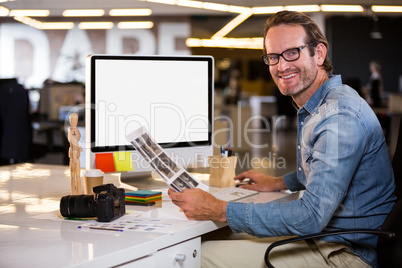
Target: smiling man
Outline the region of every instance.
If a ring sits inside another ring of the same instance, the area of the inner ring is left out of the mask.
[[[261,204],[231,202],[227,203],[216,199],[209,194],[198,189],[186,189],[181,194],[168,190],[173,203],[180,207],[189,219],[202,220],[227,221],[234,233],[245,233],[258,238],[238,240],[208,241],[204,242],[202,248],[202,267],[264,267],[263,255],[273,237],[311,234],[325,230],[340,230],[358,227],[362,228],[379,229],[395,202],[395,189],[394,178],[387,148],[380,124],[372,110],[365,101],[352,88],[343,84],[340,76],[332,75],[332,69],[327,54],[329,46],[327,41],[317,25],[306,15],[297,12],[283,11],[274,15],[267,20],[264,37],[264,61],[269,67],[270,72],[281,93],[292,97],[298,116],[297,155],[297,170],[280,177],[272,177],[253,171],[248,171],[233,178],[241,181],[247,178],[255,183],[240,187],[262,191],[274,191],[288,189],[294,191],[304,190],[302,197],[292,202],[279,204],[273,202]],[[364,234],[354,235],[340,235],[282,246],[271,253],[272,264],[279,267],[377,267],[376,244],[376,237]]]

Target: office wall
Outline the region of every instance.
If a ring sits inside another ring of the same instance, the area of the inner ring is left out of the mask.
[[[384,80],[384,87],[385,91],[393,92],[398,91],[399,77],[402,73],[402,17],[378,17],[378,30],[382,33],[383,39],[374,39],[369,36],[374,27],[372,17],[338,17],[326,18],[327,37],[331,45],[331,56],[334,68],[334,73],[341,74],[344,80],[348,80],[352,78],[356,78],[360,80],[362,85],[367,84],[370,75],[369,68],[369,62],[372,60],[378,60],[382,66],[382,72]]]
[[[185,44],[185,39],[189,37],[191,29],[187,17],[178,17],[176,19],[168,18],[152,19],[155,23],[153,29],[131,30],[122,30],[115,28],[108,30],[82,30],[76,26],[70,30],[48,30],[44,31],[16,22],[0,22],[0,78],[16,77],[27,87],[41,87],[45,79],[52,79],[61,82],[77,81],[84,82],[85,76],[85,59],[87,55],[95,53],[148,55],[160,54],[169,55],[187,55],[191,53]]]

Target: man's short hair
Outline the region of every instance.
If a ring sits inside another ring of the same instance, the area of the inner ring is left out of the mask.
[[[305,43],[310,44],[309,48],[311,56],[314,56],[315,52],[314,50],[316,46],[320,43],[324,44],[329,51],[329,44],[327,40],[322,32],[316,23],[308,16],[303,13],[299,12],[291,11],[280,11],[267,19],[264,31],[264,45],[263,43],[264,50],[264,54],[268,54],[267,53],[265,45],[265,41],[267,34],[268,30],[273,27],[281,25],[299,25],[303,27],[306,33],[306,38]],[[331,64],[327,52],[324,62],[322,66],[326,71],[328,76],[332,74],[333,68]]]

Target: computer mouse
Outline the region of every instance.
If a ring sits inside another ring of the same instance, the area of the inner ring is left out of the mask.
[[[254,181],[248,178],[245,178],[244,180],[236,184],[235,187],[238,187],[243,185],[254,184]]]

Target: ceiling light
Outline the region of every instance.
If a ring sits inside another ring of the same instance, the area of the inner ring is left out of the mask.
[[[176,1],[174,0],[147,0],[148,2],[152,2],[165,4],[169,4],[174,5]]]
[[[143,8],[145,9],[113,9],[109,11],[109,15],[112,16],[148,16],[152,14],[152,10],[147,8]]]
[[[204,2],[203,7],[205,9],[221,11],[227,11],[229,10],[229,6],[225,4],[214,3],[210,2]]]
[[[68,10],[64,10],[62,14],[63,16],[68,17],[84,17],[99,16],[103,16],[105,12],[103,9],[72,9]]]
[[[240,24],[249,17],[253,14],[251,10],[249,10],[249,12],[242,13],[240,14],[227,24],[221,29],[211,37],[211,39],[220,38],[224,37],[226,35]]]
[[[256,14],[273,14],[278,12],[284,10],[284,7],[282,6],[272,6],[268,7],[269,6],[265,7],[256,7],[252,8],[253,13]]]
[[[320,11],[320,6],[318,5],[293,5],[291,6],[285,6],[285,10],[293,11],[304,12],[316,12]]]
[[[68,30],[73,28],[74,27],[74,23],[72,22],[42,22],[40,25],[40,29],[45,30]]]
[[[374,39],[382,39],[383,37],[381,33],[382,32],[371,32],[370,35],[371,38]]]
[[[20,22],[35,28],[43,30],[66,30],[71,29],[75,26],[73,22],[42,22],[31,18],[26,16],[15,16],[14,19]]]
[[[2,6],[0,6],[0,17],[4,16],[8,16],[9,12],[10,11],[6,8]]]
[[[49,10],[31,9],[13,9],[15,10],[11,10],[9,14],[11,16],[25,16],[40,17],[44,17],[49,16],[50,12]]]
[[[203,2],[199,1],[182,0],[178,0],[176,4],[179,6],[189,7],[198,8],[202,8],[203,6]]]
[[[251,8],[241,6],[229,5],[219,3],[211,2],[196,1],[188,0],[140,0],[138,1],[143,1],[157,3],[174,5],[186,7],[197,8],[211,10],[221,11],[226,12],[241,13],[245,12]]]
[[[375,5],[371,7],[371,8],[373,12],[402,12],[402,6],[383,6]]]
[[[113,22],[82,22],[77,26],[81,29],[109,29],[113,28],[114,24]]]
[[[189,47],[212,47],[227,48],[250,49],[262,49],[262,42],[263,44],[262,38],[232,38],[210,39],[204,39],[188,38],[186,41],[186,45]]]
[[[229,7],[228,11],[230,12],[239,13],[249,12],[251,9],[247,7],[237,6],[230,5],[227,7]]]
[[[149,21],[125,21],[123,22],[119,22],[116,26],[120,29],[149,29],[153,27],[153,22]]]
[[[360,5],[321,5],[321,11],[328,12],[363,12],[364,10],[362,6]]]
[[[41,22],[31,18],[24,16],[14,16],[14,19],[20,22],[35,28],[39,28]]]

